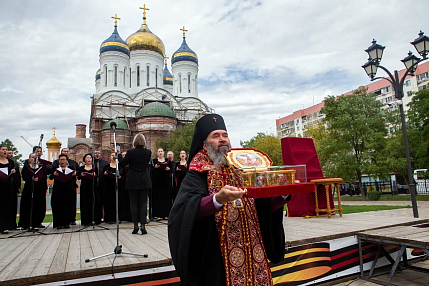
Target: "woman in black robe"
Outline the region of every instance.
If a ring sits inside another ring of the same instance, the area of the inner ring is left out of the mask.
[[[180,161],[178,162],[177,163],[175,167],[176,179],[176,184],[177,188],[176,189],[176,193],[173,193],[173,203],[175,199],[180,188],[182,182],[186,174],[187,170],[187,165],[186,156],[187,158],[186,152],[182,150],[181,152],[180,150]]]
[[[101,223],[102,213],[102,209],[99,195],[94,186],[94,179],[93,179],[98,172],[92,165],[92,155],[88,153],[83,157],[84,165],[79,167],[77,175],[81,181],[80,188],[80,203],[81,225],[88,226],[93,222],[97,225]],[[92,217],[94,210],[94,218]]]
[[[52,169],[51,172],[54,178],[54,183],[51,200],[51,204],[53,217],[53,227],[59,229],[66,228],[70,228],[70,223],[72,219],[72,214],[70,201],[73,199],[72,197],[75,193],[76,184],[72,177],[76,176],[76,171],[73,166],[67,167],[68,161],[68,157],[62,153],[59,157],[59,163],[60,165],[58,169]],[[62,178],[61,171],[65,176],[70,169],[72,174],[66,180]]]
[[[129,167],[129,163],[127,165],[123,167],[121,177],[122,185],[120,189],[121,191],[119,194],[119,220],[121,221],[125,221],[132,222],[131,210],[130,205],[130,200],[128,191],[125,187],[126,185],[127,175]],[[121,151],[121,158],[125,158],[127,152],[123,151],[122,153]]]
[[[22,177],[25,182],[21,197],[19,222],[17,226],[26,229],[30,226],[30,213],[32,213],[31,222],[31,227],[36,230],[42,223],[44,219],[46,211],[45,205],[46,195],[46,189],[47,169],[43,165],[39,165],[37,161],[34,165],[35,154],[33,153],[29,156],[28,164],[23,167],[22,172]],[[32,199],[32,191],[33,195],[33,202]]]
[[[103,181],[104,185],[102,197],[104,209],[104,221],[110,224],[114,224],[116,221],[116,192],[115,188],[116,180],[115,176],[116,172],[116,166],[115,153],[111,153],[109,161],[110,163],[104,167],[103,172],[104,176],[103,177]],[[121,175],[119,175],[118,180],[118,191],[120,194],[122,184]],[[122,171],[120,169],[120,174]]]
[[[158,158],[154,159],[153,160],[154,167],[152,171],[152,198],[153,202],[152,207],[152,212],[153,216],[156,220],[167,219],[172,205],[172,199],[171,184],[170,175],[172,167],[172,163],[164,157],[164,151],[161,147],[157,151]]]
[[[14,163],[12,160],[6,158],[8,150],[6,146],[0,146],[0,172],[3,174],[0,174],[0,230],[1,234],[7,234],[8,230],[12,230],[16,229],[16,211],[14,214],[14,208],[11,203],[15,191],[13,187],[12,180],[15,174]]]

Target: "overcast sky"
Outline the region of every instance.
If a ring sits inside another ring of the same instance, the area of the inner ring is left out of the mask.
[[[328,95],[340,95],[370,82],[361,66],[367,61],[366,49],[374,38],[385,47],[382,64],[391,70],[403,68],[401,61],[409,50],[415,51],[410,42],[417,38],[420,29],[429,34],[428,0],[399,1],[289,0],[208,0],[200,1],[182,0],[110,1],[106,0],[76,1],[17,1],[0,0],[0,113],[3,121],[0,127],[0,141],[9,138],[26,158],[32,149],[19,137],[24,136],[35,146],[41,133],[45,134],[43,145],[52,137],[52,127],[57,127],[57,138],[66,146],[68,137],[75,137],[75,123],[89,124],[90,110],[90,98],[95,91],[94,76],[99,67],[99,49],[102,42],[112,34],[114,22],[110,17],[116,14],[122,19],[118,23],[119,34],[124,39],[139,29],[142,22],[142,10],[137,9],[145,4],[151,10],[147,12],[147,23],[152,32],[162,39],[169,57],[179,48],[182,40],[181,26],[188,28],[187,43],[197,54],[199,59],[199,97],[218,113],[224,116],[233,147],[239,147],[240,140],[248,140],[259,132],[275,133],[275,120],[322,101]]]

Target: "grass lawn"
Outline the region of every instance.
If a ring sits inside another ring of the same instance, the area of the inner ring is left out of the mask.
[[[409,195],[394,195],[394,196],[387,194],[385,194],[381,196],[379,200],[382,201],[410,201],[411,203],[411,196]],[[341,196],[341,200],[344,201],[363,201],[362,196],[352,196],[344,195],[346,196]],[[417,201],[429,201],[429,196],[425,195],[420,195],[416,196]]]
[[[53,222],[53,218],[52,214],[46,214],[45,218],[43,222],[44,223],[49,223]],[[76,221],[80,220],[81,219],[80,217],[80,213],[77,213],[76,216]],[[19,218],[17,218],[17,223],[18,225]]]
[[[411,206],[394,206],[374,205],[364,205],[360,206],[350,205],[342,205],[343,210],[343,214],[359,213],[362,212],[377,211],[388,210],[406,208],[411,208]]]

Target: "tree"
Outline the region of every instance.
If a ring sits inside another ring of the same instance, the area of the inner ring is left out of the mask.
[[[269,156],[273,162],[273,166],[282,165],[282,161],[281,142],[278,137],[259,132],[256,136],[252,137],[249,141],[243,141],[245,142],[240,141],[240,145],[244,148],[254,148],[263,152]]]
[[[4,145],[5,146],[10,150],[13,152],[13,161],[17,162],[17,163],[21,164],[21,160],[22,154],[19,153],[17,149],[14,145],[9,139],[6,139],[0,143],[0,145]]]
[[[323,138],[318,151],[326,160],[326,164],[322,167],[326,176],[341,177],[346,180],[355,180],[359,181],[359,186],[362,191],[363,198],[366,200],[366,190],[362,190],[362,175],[367,174],[386,175],[385,161],[380,155],[386,144],[387,129],[385,124],[386,118],[384,113],[381,109],[381,103],[377,101],[375,94],[367,94],[366,87],[361,87],[353,92],[351,95],[345,95],[338,97],[331,96],[325,99],[322,111],[326,116],[323,122],[327,124],[327,136]]]
[[[167,137],[158,139],[156,143],[157,148],[163,148],[165,152],[169,151],[173,151],[175,155],[175,160],[178,161],[178,156],[181,150],[184,150],[189,155],[191,145],[196,123],[199,120],[196,118],[191,123],[180,126]],[[156,150],[152,150],[154,158],[156,155]]]
[[[417,169],[428,169],[429,165],[429,92],[428,88],[417,92],[408,105],[409,106],[408,115],[407,133],[409,141],[411,162],[412,162],[412,168]]]

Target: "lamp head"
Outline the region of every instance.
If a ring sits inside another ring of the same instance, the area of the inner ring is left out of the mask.
[[[369,48],[365,50],[368,54],[370,59],[371,59],[377,62],[378,63],[381,61],[384,49],[385,49],[385,47],[378,44],[377,44],[375,39],[373,39],[372,44]]]
[[[408,56],[401,60],[404,64],[407,70],[409,70],[409,74],[412,75],[414,75],[414,73],[417,67],[417,63],[415,66],[414,64],[420,61],[420,59],[413,55],[411,51],[409,51]]]
[[[425,60],[429,52],[429,37],[425,36],[423,32],[421,31],[420,30],[419,37],[412,42],[411,43],[416,49],[421,56],[422,56]]]
[[[373,60],[374,59],[369,58],[367,63],[366,63],[362,66],[369,77],[373,80],[376,74],[378,67],[378,63]]]

